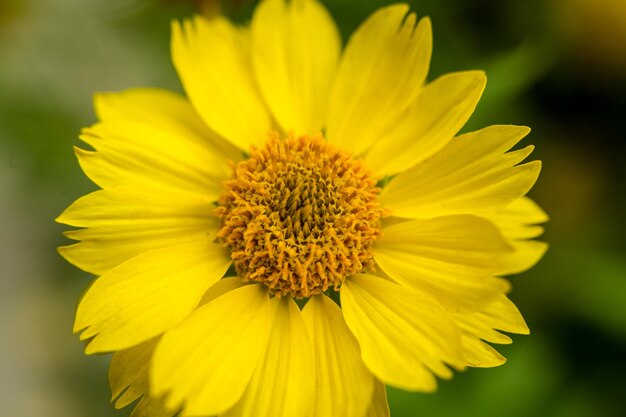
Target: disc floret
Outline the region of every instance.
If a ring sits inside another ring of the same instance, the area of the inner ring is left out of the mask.
[[[234,177],[224,183],[225,191],[219,200],[216,212],[222,223],[217,237],[229,248],[236,271],[244,280],[261,282],[268,286],[272,294],[278,297],[285,295],[300,298],[322,293],[331,287],[338,291],[346,277],[373,267],[372,245],[380,235],[380,220],[384,213],[378,203],[379,187],[360,161],[353,159],[349,154],[328,144],[321,135],[313,136],[291,137],[282,142],[274,133],[263,148],[252,150],[250,158],[234,166]]]

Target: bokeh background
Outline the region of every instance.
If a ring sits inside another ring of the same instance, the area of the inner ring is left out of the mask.
[[[535,269],[512,278],[514,290],[511,296],[523,312],[533,334],[514,338],[514,344],[500,349],[510,361],[497,369],[473,369],[441,383],[437,393],[427,395],[388,390],[393,416],[472,416],[617,417],[626,416],[626,222],[622,220],[626,212],[626,0],[419,0],[410,2],[420,16],[430,15],[434,26],[434,52],[430,79],[450,70],[485,69],[489,78],[487,91],[465,131],[497,122],[530,125],[534,130],[524,143],[536,144],[535,157],[544,161],[543,173],[532,194],[551,216],[544,238],[552,247]],[[94,91],[114,91],[137,86],[156,86],[182,91],[169,58],[169,21],[196,13],[217,13],[216,1],[133,0],[0,0],[0,415],[11,417],[111,417],[128,415],[129,410],[115,411],[110,404],[106,372],[108,356],[86,357],[71,330],[76,302],[92,278],[62,261],[54,248],[65,243],[61,227],[52,220],[75,198],[96,188],[82,175],[72,152],[80,128],[95,122],[90,100]],[[389,0],[323,0],[337,20],[345,40],[365,17]],[[252,2],[225,2],[220,11],[241,22],[250,19]]]

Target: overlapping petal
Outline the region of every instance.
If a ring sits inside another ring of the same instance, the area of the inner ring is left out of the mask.
[[[374,386],[374,390],[371,402],[367,413],[364,417],[389,417],[390,413],[389,406],[387,400],[387,396],[384,384],[378,380],[375,380]]]
[[[490,221],[470,215],[452,215],[428,219],[410,220],[384,228],[382,237],[375,243],[375,259],[378,265],[394,280],[406,287],[421,291],[426,291],[446,306],[451,308],[473,310],[480,309],[486,302],[509,289],[509,282],[494,276],[498,271],[500,259],[512,250],[496,227]]]
[[[172,411],[165,407],[162,401],[158,400],[146,395],[144,395],[139,401],[131,413],[129,417],[171,417],[176,415],[176,411]]]
[[[383,189],[380,199],[382,205],[392,210],[394,216],[409,218],[433,217],[451,214],[460,214],[491,215],[526,194],[534,184],[539,174],[541,163],[536,161],[517,166],[534,148],[529,146],[522,150],[505,153],[529,132],[529,128],[516,126],[492,126],[479,131],[462,135],[454,139],[442,150],[427,160],[400,174]]]
[[[195,195],[175,192],[167,193],[141,193],[131,187],[119,187],[111,189],[96,191],[78,199],[57,218],[58,222],[77,227],[86,228],[65,232],[66,236],[80,242],[59,248],[59,252],[71,263],[88,272],[99,275],[139,254],[152,250],[193,241],[211,239],[216,235],[219,220],[212,214],[214,208],[211,203]]]
[[[167,393],[166,406],[173,409],[184,406],[184,415],[216,415],[224,412],[232,407],[241,399],[266,348],[271,328],[271,311],[268,293],[259,285],[249,285],[232,290],[200,307],[188,316],[181,324],[164,335],[155,352],[151,372],[151,395],[158,397]]]
[[[238,148],[218,135],[207,126],[187,98],[171,91],[152,88],[135,88],[116,93],[100,93],[95,95],[94,100],[95,110],[100,122],[114,125],[130,121],[154,127],[167,132],[176,137],[174,143],[158,143],[154,137],[145,137],[145,132],[135,132],[144,146],[166,147],[170,158],[180,152],[185,161],[189,161],[189,156],[195,154],[196,158],[201,158],[206,162],[211,162],[201,167],[203,172],[207,171],[210,177],[219,182],[230,173],[228,165],[229,160],[236,162],[241,159],[241,153]],[[186,151],[177,150],[176,147],[188,147]]]
[[[451,312],[451,317],[459,326],[461,330],[461,341],[467,366],[478,367],[489,367],[501,365],[506,360],[495,349],[486,343],[506,344],[511,343],[511,339],[498,331],[521,334],[528,334],[529,330],[524,320],[516,307],[503,293],[480,311],[469,313],[459,313]]]
[[[434,299],[381,278],[365,274],[357,274],[344,283],[341,293],[341,304],[346,323],[359,342],[363,361],[376,377],[387,384],[409,390],[420,391],[432,391],[437,387],[434,375],[444,378],[450,378],[452,373],[447,364],[461,370],[465,366],[460,347],[460,336],[458,328]]]
[[[539,207],[531,198],[526,197],[516,200],[506,207],[490,217],[493,221],[507,238],[516,240],[531,239],[538,237],[543,233],[543,227],[538,225],[548,221],[548,217],[544,210]]]
[[[230,260],[221,246],[206,241],[173,246],[144,253],[137,256],[109,271],[95,281],[81,301],[77,310],[74,331],[82,331],[80,339],[91,339],[86,348],[87,353],[103,352],[126,349],[150,339],[175,326],[195,308],[207,289],[223,276],[230,264]]]
[[[234,407],[222,416],[226,417],[289,417],[293,416],[310,417],[315,403],[316,367],[314,352],[301,311],[291,298],[272,298],[272,325],[265,353],[259,361],[245,393]],[[185,415],[195,415],[186,410]]]
[[[79,138],[96,150],[75,149],[83,170],[96,184],[105,189],[128,186],[155,193],[172,192],[196,194],[208,200],[215,200],[220,194],[220,183],[230,175],[228,160],[236,161],[242,158],[235,148],[217,136],[204,125],[188,102],[176,94],[154,89],[138,89],[116,94],[110,93],[97,95],[95,99],[96,108],[101,122],[84,130]]]
[[[203,296],[199,304],[199,306],[206,304],[227,293],[234,290],[246,285],[250,284],[245,282],[240,278],[235,276],[236,277],[226,277],[220,280],[213,285],[209,289]]]
[[[317,389],[313,417],[362,417],[367,410],[373,394],[374,378],[360,358],[360,351],[358,343],[346,325],[340,307],[327,297],[323,295],[312,297],[303,309],[303,316],[312,339],[315,355],[315,371]]]
[[[534,266],[543,256],[549,247],[543,242],[531,240],[543,234],[543,227],[538,225],[547,221],[549,216],[532,200],[525,197],[515,201],[508,206],[489,217],[500,229],[509,242],[515,248],[514,252],[504,257],[501,262],[500,274],[514,274],[522,272]]]
[[[109,380],[112,396],[116,408],[122,408],[126,406],[142,396],[149,388],[149,368],[153,353],[160,338],[156,337],[145,342],[130,348],[116,352],[112,358],[109,370]]]
[[[328,106],[328,98],[339,59],[341,46],[341,39],[337,28],[332,18],[322,4],[315,0],[265,0],[257,7],[251,24],[252,42],[252,60],[257,81],[264,98],[276,119],[284,131],[298,135],[319,133],[323,127]]]
[[[414,99],[426,77],[430,61],[432,46],[431,24],[428,18],[422,19],[416,27],[416,14],[408,14],[410,8],[405,3],[382,8],[370,16],[351,37],[342,56],[329,104],[327,135],[329,142],[352,152],[356,155],[361,154],[378,141],[392,140],[388,134],[389,127]]]
[[[140,398],[129,417],[171,417],[176,414],[177,410],[170,410],[165,407],[161,399],[149,397],[149,372],[150,362],[156,346],[160,339],[158,337],[128,349],[116,352],[112,359],[109,372],[109,380],[113,399],[116,408],[121,408]]]
[[[378,178],[390,176],[410,168],[441,150],[465,124],[475,109],[486,84],[486,77],[482,71],[467,71],[443,75],[420,90],[410,105],[373,145],[365,156],[366,163]]]
[[[210,128],[244,151],[249,151],[251,145],[262,145],[273,126],[272,120],[255,82],[250,55],[250,35],[247,29],[236,27],[224,17],[218,17],[208,20],[197,16],[194,20],[187,20],[181,24],[173,23],[172,54],[174,63],[186,92],[197,111]]]

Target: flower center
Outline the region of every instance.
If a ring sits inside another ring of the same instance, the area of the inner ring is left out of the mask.
[[[216,212],[221,221],[218,237],[230,249],[235,268],[243,280],[261,282],[268,286],[272,294],[278,297],[285,295],[297,298],[307,297],[324,292],[332,286],[337,292],[347,276],[373,267],[372,245],[380,235],[380,220],[384,213],[377,200],[380,189],[360,161],[351,159],[350,155],[329,145],[321,136],[292,138],[280,142],[277,135],[272,135],[264,148],[253,150],[250,158],[236,165],[233,178],[224,183],[225,189]]]

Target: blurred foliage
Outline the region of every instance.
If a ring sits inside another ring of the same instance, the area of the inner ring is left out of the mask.
[[[388,390],[393,416],[492,416],[617,417],[626,415],[623,376],[626,372],[626,221],[625,182],[626,94],[626,3],[622,0],[552,0],[502,1],[422,0],[409,2],[420,16],[429,15],[433,21],[434,47],[431,78],[450,71],[481,68],[489,75],[487,90],[466,131],[494,123],[528,124],[534,131],[525,142],[537,145],[535,156],[545,162],[542,176],[532,194],[552,217],[544,239],[552,245],[544,260],[533,270],[513,278],[515,299],[534,333],[500,349],[510,361],[501,368],[469,370],[441,383],[438,393],[427,395]],[[0,0],[0,225],[3,237],[0,252],[0,390],[4,415],[23,417],[88,415],[95,417],[127,415],[129,411],[115,411],[107,401],[106,357],[87,358],[71,329],[74,305],[91,278],[62,261],[53,248],[64,243],[60,227],[52,221],[73,199],[95,188],[83,177],[71,151],[80,128],[95,122],[90,100],[94,92],[141,86],[156,86],[182,91],[169,58],[169,21],[196,13],[212,14],[220,10],[239,22],[249,21],[254,1],[200,0]],[[370,13],[390,0],[327,0],[326,4],[338,22],[344,41]]]

